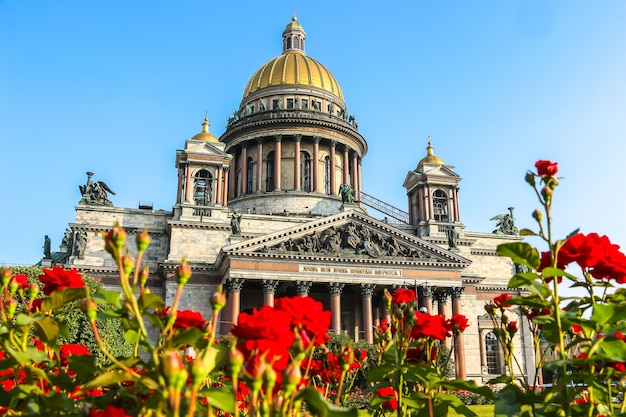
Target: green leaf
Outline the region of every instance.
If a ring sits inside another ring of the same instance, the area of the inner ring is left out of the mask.
[[[151,325],[157,329],[163,329],[164,325],[164,324],[160,317],[156,314],[147,313],[143,315],[148,321]]]
[[[532,230],[525,228],[524,228],[519,231],[519,235],[522,236],[538,236],[537,233]]]
[[[544,279],[549,278],[561,277],[565,277],[575,282],[578,281],[578,277],[575,276],[561,269],[557,268],[549,267],[547,267],[542,270],[541,274]]]
[[[97,374],[98,370],[95,364],[95,357],[91,355],[70,355],[67,360],[69,368],[76,373],[76,382],[79,384],[85,383],[89,381]]]
[[[540,264],[540,255],[536,248],[525,242],[513,242],[511,243],[502,244],[497,247],[497,255],[504,256],[511,258],[514,263],[524,265],[536,271]]]
[[[496,401],[494,409],[494,417],[511,417],[519,415],[521,411],[521,405],[517,402],[515,390],[510,385],[497,393],[496,397]]]
[[[139,307],[142,311],[146,309],[161,309],[165,308],[165,304],[161,297],[153,293],[144,293],[138,298],[138,303]]]
[[[92,379],[89,383],[85,384],[84,389],[89,389],[97,387],[105,387],[116,384],[120,382],[127,381],[133,381],[134,379],[128,373],[123,370],[106,372],[99,375]]]
[[[509,280],[508,287],[511,288],[527,287],[531,285],[536,281],[540,279],[536,273],[528,272],[523,273],[517,273]]]
[[[44,316],[40,313],[29,315],[23,313],[19,313],[16,317],[16,325],[19,326],[28,326],[34,323],[39,320]]]
[[[61,290],[52,292],[50,296],[46,297],[42,303],[42,311],[53,311],[58,309],[70,302],[87,297],[87,291],[89,290],[87,286],[79,288],[68,288]]]
[[[137,342],[139,335],[137,331],[132,329],[129,329],[124,332],[124,338],[126,342],[130,344],[134,344]]]
[[[383,364],[375,367],[370,370],[367,376],[367,382],[375,382],[382,381],[390,376],[389,375],[397,371],[397,369],[392,365]]]
[[[443,381],[440,385],[444,388],[450,390],[463,390],[478,394],[486,398],[491,400],[495,400],[495,396],[492,390],[487,386],[480,386],[473,380],[453,380]]]
[[[206,334],[195,327],[191,327],[183,329],[177,329],[173,337],[172,342],[174,346],[184,346],[188,345],[191,346],[195,346],[198,341],[203,339]]]
[[[35,322],[34,331],[41,341],[49,345],[54,348],[58,347],[58,340],[60,333],[60,326],[54,319],[49,316],[43,316],[39,321]]]
[[[348,408],[344,408],[338,407],[330,403],[323,397],[319,391],[311,387],[307,387],[296,394],[295,399],[303,399],[307,402],[308,408],[312,415],[323,417],[358,417],[358,410],[356,407]]]
[[[223,387],[214,387],[201,390],[201,395],[203,395],[209,405],[216,408],[228,413],[233,414],[235,413],[235,408],[234,393],[230,390]]]
[[[601,326],[605,324],[610,321],[613,316],[615,312],[615,307],[611,304],[595,304],[592,315],[591,319],[594,320],[597,324]]]
[[[103,287],[100,287],[97,292],[93,294],[93,298],[98,305],[110,305],[118,309],[122,307],[121,298],[122,294],[118,291],[112,291],[108,290]]]

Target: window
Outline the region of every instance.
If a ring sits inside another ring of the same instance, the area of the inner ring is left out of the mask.
[[[212,187],[212,177],[210,173],[206,170],[202,169],[195,174],[194,179],[194,204],[199,205],[205,206],[211,203]]]
[[[274,164],[275,152],[273,151],[268,153],[267,157],[266,168],[266,192],[273,191],[274,187]]]
[[[302,191],[309,192],[311,191],[311,159],[309,153],[305,151],[300,151],[300,171],[301,175],[300,182],[300,187]]]
[[[440,190],[436,190],[433,194],[433,203],[434,219],[437,221],[442,221],[446,222],[449,221],[448,210],[448,201],[447,196],[444,191]]]
[[[324,159],[324,191],[326,195],[328,195],[332,194],[330,187],[331,187],[330,180],[331,173],[331,169],[330,156],[326,156]]]
[[[298,49],[300,47],[299,43],[299,39],[298,37],[294,37],[294,48]]]
[[[272,109],[275,110],[281,110],[282,108],[282,106],[281,99],[274,99],[273,101],[273,105]]]
[[[253,190],[252,191],[253,183],[253,174],[254,170],[253,168],[254,166],[252,157],[248,157],[247,160],[247,167],[246,169],[247,173],[246,177],[247,181],[246,186],[246,194],[252,194]]]
[[[308,100],[306,99],[302,99],[301,102],[301,109],[306,110],[308,109]]]
[[[498,358],[498,343],[496,335],[492,332],[489,332],[485,337],[485,353],[487,370],[488,374],[500,374],[500,368]]]
[[[291,99],[287,99],[287,109],[294,109],[294,100],[290,98]]]
[[[287,48],[285,49],[291,49],[291,37],[288,37],[287,40]]]

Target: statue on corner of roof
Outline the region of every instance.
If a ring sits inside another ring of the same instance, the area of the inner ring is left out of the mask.
[[[341,196],[343,204],[344,203],[355,203],[356,195],[355,191],[350,185],[346,184],[341,184],[339,188],[339,193]]]
[[[231,218],[231,222],[232,234],[235,236],[240,236],[241,234],[241,222],[242,214],[235,212],[234,211]]]
[[[48,235],[45,235],[43,248],[44,258],[48,259],[51,258],[51,241]]]
[[[446,233],[448,241],[449,250],[458,250],[457,244],[457,240],[459,236],[459,234],[456,230],[454,225],[447,227]]]
[[[504,235],[519,235],[519,231],[515,224],[515,219],[513,215],[514,207],[508,207],[509,213],[507,214],[500,214],[493,217],[489,220],[493,220],[497,221],[496,227],[498,228],[493,231],[493,234]]]
[[[81,193],[82,197],[78,204],[101,206],[107,206],[112,207],[113,205],[109,199],[107,193],[114,195],[116,194],[107,185],[104,181],[92,181],[93,172],[87,172],[88,179],[85,185],[79,185],[79,189]]]

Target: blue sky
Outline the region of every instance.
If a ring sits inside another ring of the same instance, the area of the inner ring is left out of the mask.
[[[33,264],[42,258],[43,235],[49,234],[55,251],[68,224],[73,221],[86,171],[92,171],[117,193],[111,199],[117,207],[137,207],[139,201],[152,201],[156,209],[171,210],[176,194],[175,151],[199,130],[206,110],[215,136],[223,134],[227,118],[237,107],[248,79],[258,67],[281,52],[281,34],[294,9],[307,34],[307,54],[324,64],[338,78],[350,113],[355,115],[370,149],[363,162],[363,191],[406,210],[405,176],[424,155],[429,133],[437,155],[461,174],[461,219],[468,230],[490,232],[496,224],[488,219],[514,206],[519,227],[533,227],[530,214],[537,206],[531,190],[522,179],[537,159],[558,160],[562,179],[555,198],[555,231],[562,236],[574,229],[608,235],[612,241],[626,248],[626,227],[624,221],[626,160],[626,1],[588,1],[508,0],[364,2],[348,1],[309,1],[221,2],[204,0],[162,1],[123,0],[91,1],[0,0],[0,199],[0,264]]]

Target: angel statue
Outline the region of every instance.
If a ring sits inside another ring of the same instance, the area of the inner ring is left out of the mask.
[[[515,219],[513,215],[514,207],[508,207],[509,213],[507,214],[500,214],[493,217],[489,220],[493,220],[497,221],[496,227],[498,228],[493,231],[494,234],[503,235],[518,235],[519,231],[514,223]]]
[[[79,189],[81,193],[82,197],[79,204],[102,206],[113,206],[112,202],[109,199],[107,193],[114,195],[116,194],[107,185],[104,181],[92,181],[93,172],[87,172],[88,179],[86,185],[79,185]]]

